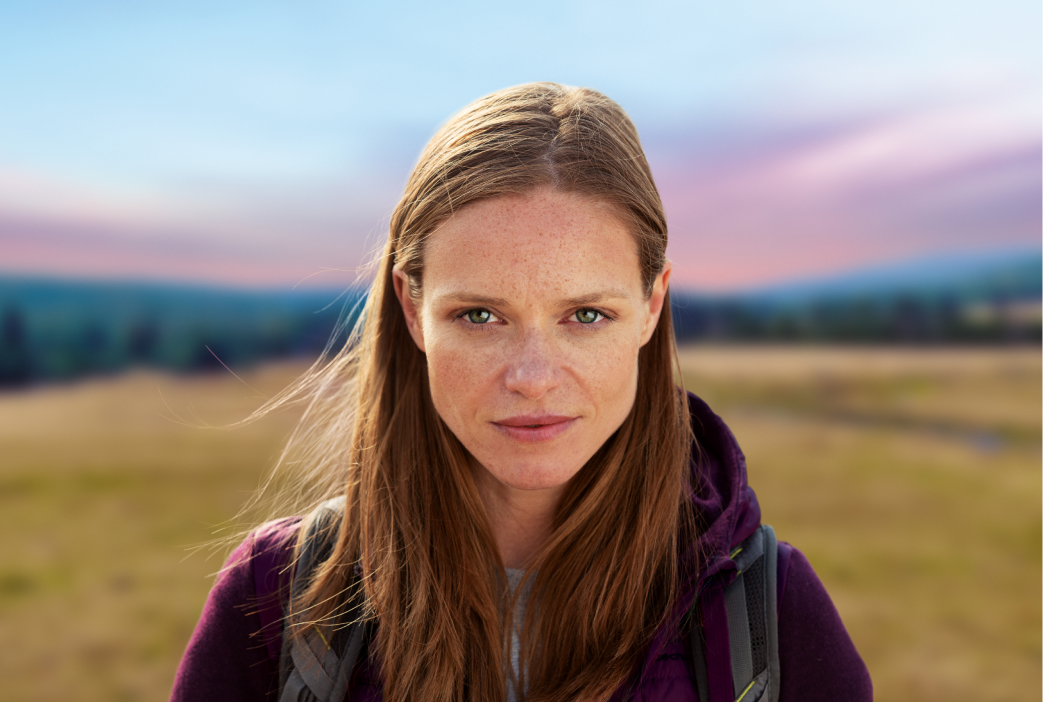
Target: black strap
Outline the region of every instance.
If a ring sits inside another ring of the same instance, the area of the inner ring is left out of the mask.
[[[723,589],[730,647],[729,656],[735,701],[778,701],[780,689],[780,670],[778,652],[776,583],[777,579],[777,542],[772,527],[765,525],[757,529],[731,556],[737,571],[735,578]],[[705,638],[700,616],[698,596],[689,614],[689,644],[691,652],[693,673],[700,701],[709,700]]]
[[[698,608],[693,606],[691,613],[691,618],[689,636],[693,674],[699,701],[710,701],[708,685],[708,678],[705,654],[705,639]]]

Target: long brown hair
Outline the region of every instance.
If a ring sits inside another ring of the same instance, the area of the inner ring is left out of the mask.
[[[477,200],[547,188],[592,197],[615,206],[637,242],[646,296],[664,265],[667,229],[663,208],[634,126],[618,104],[592,90],[542,83],[508,88],[480,99],[449,120],[426,146],[391,217],[388,237],[359,325],[346,346],[325,365],[315,367],[291,393],[310,401],[289,456],[323,478],[325,490],[346,495],[343,520],[332,556],[291,606],[292,637],[329,622],[356,586],[376,623],[375,650],[388,700],[505,699],[512,609],[490,523],[476,487],[467,450],[441,420],[431,401],[425,356],[411,339],[393,288],[394,266],[408,274],[410,296],[423,296],[424,242],[455,211]],[[521,629],[523,685],[515,687],[531,699],[606,699],[627,681],[671,611],[682,575],[681,545],[693,536],[687,485],[691,439],[685,401],[675,385],[676,356],[668,298],[652,339],[640,350],[636,403],[622,425],[569,483],[555,515],[552,534],[527,571],[533,581],[527,615]]]

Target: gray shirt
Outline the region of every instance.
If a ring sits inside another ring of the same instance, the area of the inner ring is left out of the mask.
[[[531,577],[521,587],[521,591],[518,596],[513,613],[513,621],[509,665],[510,669],[507,673],[507,701],[519,701],[520,697],[513,687],[512,674],[517,674],[519,666],[520,648],[520,629],[524,621],[529,594],[531,590],[532,581]],[[515,569],[507,568],[508,598],[512,597],[518,588],[524,573],[524,569]],[[522,695],[524,695],[525,686],[523,681],[522,688]]]

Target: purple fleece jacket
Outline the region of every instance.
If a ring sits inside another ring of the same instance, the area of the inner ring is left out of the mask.
[[[698,700],[689,669],[684,639],[677,635],[680,618],[689,609],[700,584],[720,572],[700,597],[707,647],[707,676],[711,700],[733,699],[726,627],[712,626],[724,611],[719,589],[734,576],[735,566],[727,555],[760,525],[760,511],[755,494],[747,483],[745,459],[728,427],[699,399],[689,393],[689,406],[699,449],[693,462],[695,500],[703,526],[696,550],[705,564],[697,580],[687,585],[669,624],[653,639],[645,661],[637,671],[631,700],[664,701]],[[211,591],[176,674],[171,700],[278,700],[282,605],[280,599],[300,518],[284,518],[259,527],[232,554]],[[777,580],[778,635],[781,677],[780,700],[872,700],[871,678],[824,587],[802,552],[780,541]],[[381,700],[382,688],[378,665],[370,657],[357,666],[349,690],[349,700]]]

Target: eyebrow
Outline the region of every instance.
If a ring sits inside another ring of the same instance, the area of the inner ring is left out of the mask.
[[[565,307],[573,307],[601,303],[608,300],[628,298],[628,292],[622,289],[608,289],[558,301],[558,305]],[[457,291],[438,296],[440,299],[467,304],[482,305],[502,308],[511,305],[507,299],[463,291]]]
[[[587,305],[600,303],[609,300],[629,298],[628,292],[622,289],[608,289],[581,296],[560,301],[563,306],[569,307]]]

